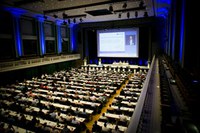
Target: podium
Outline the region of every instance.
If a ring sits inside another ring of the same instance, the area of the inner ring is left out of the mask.
[[[98,63],[99,67],[101,64],[101,58],[99,58]]]
[[[87,66],[87,60],[88,59],[84,58],[84,66]]]

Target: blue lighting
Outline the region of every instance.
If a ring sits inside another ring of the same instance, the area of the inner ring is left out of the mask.
[[[95,64],[98,64],[98,59],[94,59]]]
[[[196,80],[191,81],[194,83],[198,83],[200,81]]]
[[[158,3],[162,3],[169,4],[171,3],[171,0],[158,0]]]
[[[39,30],[40,40],[41,54],[42,55],[46,54],[45,53],[45,42],[44,29],[43,21],[39,21]]]
[[[22,43],[21,39],[20,28],[19,29],[20,24],[19,21],[20,21],[18,17],[14,17],[14,26],[15,24],[14,29],[15,33],[16,47],[18,55],[16,56],[22,56]]]
[[[158,10],[157,11],[163,14],[168,14],[168,9],[163,7],[164,8],[158,8]]]
[[[176,22],[176,13],[175,11],[172,19],[172,46],[170,50],[172,50],[170,52],[173,59],[176,57],[174,56],[175,50],[175,36]]]
[[[61,30],[60,26],[57,25],[57,37],[58,49],[58,53],[61,53],[62,51],[61,38]]]
[[[22,42],[21,38],[20,25],[20,16],[26,13],[27,13],[27,11],[23,9],[12,7],[3,7],[3,11],[4,10],[11,13],[13,15],[14,23],[15,42],[16,50],[16,57],[18,57],[22,56]]]
[[[44,22],[44,20],[45,20],[43,15],[36,15],[35,18],[40,22]]]
[[[181,24],[180,39],[180,45],[179,60],[182,65],[183,59],[183,50],[184,40],[184,36],[185,30],[184,32],[185,20],[185,0],[182,2],[182,9],[181,20]]]
[[[12,7],[5,7],[3,8],[4,10],[9,12],[15,16],[19,16],[24,14],[28,12],[27,11],[23,9]]]
[[[70,24],[70,33],[71,47],[71,52],[77,51],[76,50],[76,46],[77,40],[76,42],[77,38],[77,33],[76,35],[77,29],[77,24]]]
[[[143,62],[141,58],[139,61],[139,65],[142,66]]]
[[[60,21],[56,21],[57,27],[57,39],[58,49],[58,53],[61,53],[62,51],[62,42],[61,31],[61,27],[60,26],[62,22]]]
[[[162,8],[158,8],[157,13],[158,11],[158,16],[163,17],[161,18],[167,19],[168,13],[168,9],[164,7]]]

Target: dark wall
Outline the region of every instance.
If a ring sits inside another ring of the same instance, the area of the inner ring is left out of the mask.
[[[101,58],[103,63],[112,63],[115,61],[127,61],[131,64],[144,65],[146,65],[149,58],[152,59],[153,54],[155,54],[157,46],[151,46],[154,45],[161,45],[157,38],[158,36],[157,30],[158,31],[162,31],[156,29],[157,25],[157,23],[158,25],[160,20],[154,17],[151,17],[147,18],[141,18],[129,20],[113,21],[104,22],[88,23],[80,24],[80,33],[83,33],[82,36],[83,53],[83,59],[85,56],[88,60],[88,63],[96,64],[98,63],[97,50],[97,36],[96,32],[97,30],[108,29],[123,28],[127,28],[138,27],[139,29],[139,58]],[[81,36],[81,34],[78,35]]]
[[[78,67],[77,64],[78,64],[77,61],[69,61],[67,62],[58,63],[47,65],[46,65],[35,67],[24,69],[17,70],[13,71],[5,72],[0,73],[0,85],[3,85],[15,83],[16,80],[21,81],[23,81],[25,79],[32,79],[32,77],[36,77],[41,78],[39,77],[43,74],[51,74],[57,71],[70,69],[72,67]]]
[[[198,13],[197,8],[199,8],[197,4],[193,2],[188,0],[185,5],[185,43],[184,60],[184,68],[188,70],[186,71],[189,71],[191,75],[195,75],[194,76],[199,78],[200,80],[200,60],[199,43],[199,34],[198,32],[200,21],[197,17],[198,17]]]

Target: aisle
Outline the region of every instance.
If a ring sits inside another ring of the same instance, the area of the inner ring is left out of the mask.
[[[95,121],[98,121],[102,114],[105,113],[106,113],[106,112],[109,107],[109,105],[111,105],[115,97],[118,97],[116,96],[120,95],[120,93],[124,87],[125,87],[128,82],[131,76],[132,78],[133,74],[132,74],[130,75],[128,80],[126,80],[125,84],[120,87],[121,88],[117,90],[116,93],[111,96],[108,100],[108,101],[102,109],[100,113],[92,116],[91,120],[88,122],[86,124],[87,129],[91,132],[92,132],[92,128]],[[86,133],[86,131],[82,132],[85,133]]]

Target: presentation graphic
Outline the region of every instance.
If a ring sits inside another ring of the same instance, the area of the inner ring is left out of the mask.
[[[97,49],[98,57],[138,57],[139,53],[138,51],[139,47],[139,28],[132,28],[128,29],[118,29],[102,30],[98,30],[97,33]]]
[[[135,45],[135,35],[126,35],[126,45]]]

